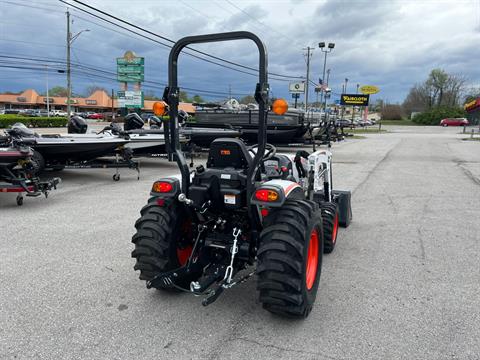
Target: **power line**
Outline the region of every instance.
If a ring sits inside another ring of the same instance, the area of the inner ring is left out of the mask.
[[[50,65],[50,69],[55,71],[60,70],[64,71],[65,61],[61,60],[53,60],[39,59],[17,56],[10,56],[0,55],[0,58],[11,58],[16,60],[14,61],[10,61],[0,60],[0,64],[7,64],[1,67],[5,67],[19,69],[42,70],[44,65],[41,64],[21,63],[17,60],[28,60],[58,64],[59,66],[55,67]],[[72,67],[76,69],[76,73],[83,74],[95,83],[91,76],[112,81],[117,82],[116,73],[95,68],[72,62]],[[182,89],[203,94],[207,94],[217,96],[227,96],[229,93],[218,91],[206,90],[188,87],[182,87]],[[163,90],[163,87],[167,84],[160,82],[150,81],[146,81],[144,86]],[[233,93],[237,96],[245,96],[251,94],[245,93]],[[104,73],[99,75],[97,72]]]
[[[111,14],[96,8],[78,0],[71,0],[81,5],[105,15],[130,26],[137,29],[171,43],[174,45],[175,41],[164,36],[162,36],[151,31],[119,18]],[[220,57],[215,56],[199,50],[194,49],[190,47],[185,47],[188,49],[195,52],[208,57],[242,68],[253,71],[258,72],[258,69],[244,65],[233,62]],[[82,11],[98,18],[135,33],[133,30],[129,29],[105,19],[97,15],[75,6],[63,0],[59,0],[61,2],[74,7],[81,11]],[[280,74],[273,73],[269,73],[269,75],[286,78],[293,79],[303,79],[303,77]],[[196,58],[200,59],[204,61],[211,62],[205,58],[199,57],[187,52],[185,52]],[[212,62],[217,65],[222,66],[222,65],[215,62]],[[238,71],[240,70],[238,69],[229,68],[233,70]],[[167,46],[171,48],[170,44],[165,46]]]

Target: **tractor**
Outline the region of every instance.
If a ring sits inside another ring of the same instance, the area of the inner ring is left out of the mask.
[[[242,31],[185,37],[176,42],[170,52],[168,63],[168,85],[165,89],[162,102],[154,103],[154,113],[161,116],[168,111],[169,117],[164,126],[168,160],[177,162],[182,178],[163,177],[153,183],[150,200],[141,210],[141,217],[135,222],[136,232],[131,240],[135,246],[131,256],[137,259],[134,269],[140,271],[140,279],[146,281],[147,288],[186,292],[203,297],[202,303],[205,307],[213,302],[226,290],[256,275],[259,300],[265,309],[276,314],[292,317],[307,317],[314,305],[320,278],[323,254],[334,251],[339,226],[348,226],[351,220],[350,192],[332,190],[331,151],[319,150],[311,154],[302,150],[291,156],[277,153],[275,146],[267,143],[266,123],[269,110],[279,114],[285,113],[289,105],[283,100],[276,100],[268,110],[269,86],[267,80],[267,51],[261,40],[252,33]],[[253,40],[259,50],[259,78],[255,91],[255,99],[258,104],[258,144],[247,147],[245,143],[235,138],[217,138],[211,143],[205,166],[200,164],[191,172],[179,143],[178,105],[180,92],[177,76],[177,65],[179,54],[187,45],[243,39]]]

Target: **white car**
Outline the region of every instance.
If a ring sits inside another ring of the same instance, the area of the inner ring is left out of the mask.
[[[67,116],[67,112],[66,112],[62,110],[51,110],[50,113],[51,115],[59,117],[65,117]]]

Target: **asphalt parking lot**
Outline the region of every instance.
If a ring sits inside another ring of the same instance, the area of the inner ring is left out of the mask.
[[[17,207],[13,194],[0,194],[0,358],[11,359],[296,359],[479,359],[480,352],[480,143],[462,141],[457,128],[421,127],[391,128],[389,133],[366,135],[366,139],[351,139],[334,145],[334,188],[352,190],[353,221],[349,229],[341,229],[336,250],[325,258],[317,301],[310,317],[303,321],[278,318],[263,310],[256,300],[254,279],[228,291],[213,305],[202,307],[201,299],[185,294],[169,294],[147,289],[133,270],[131,238],[140,209],[146,202],[151,184],[156,177],[176,174],[176,166],[159,159],[142,159],[141,178],[137,181],[135,172],[123,169],[121,182],[112,182],[113,169],[62,171],[63,184],[49,198],[27,199],[22,207]]]

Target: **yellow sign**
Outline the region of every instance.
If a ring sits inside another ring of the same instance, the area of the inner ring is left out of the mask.
[[[375,94],[379,92],[380,90],[377,86],[369,85],[365,85],[361,87],[360,86],[360,90],[362,94]]]
[[[468,110],[468,108],[471,108],[476,105],[477,101],[476,99],[474,100],[473,100],[465,104],[464,107],[465,110]]]

